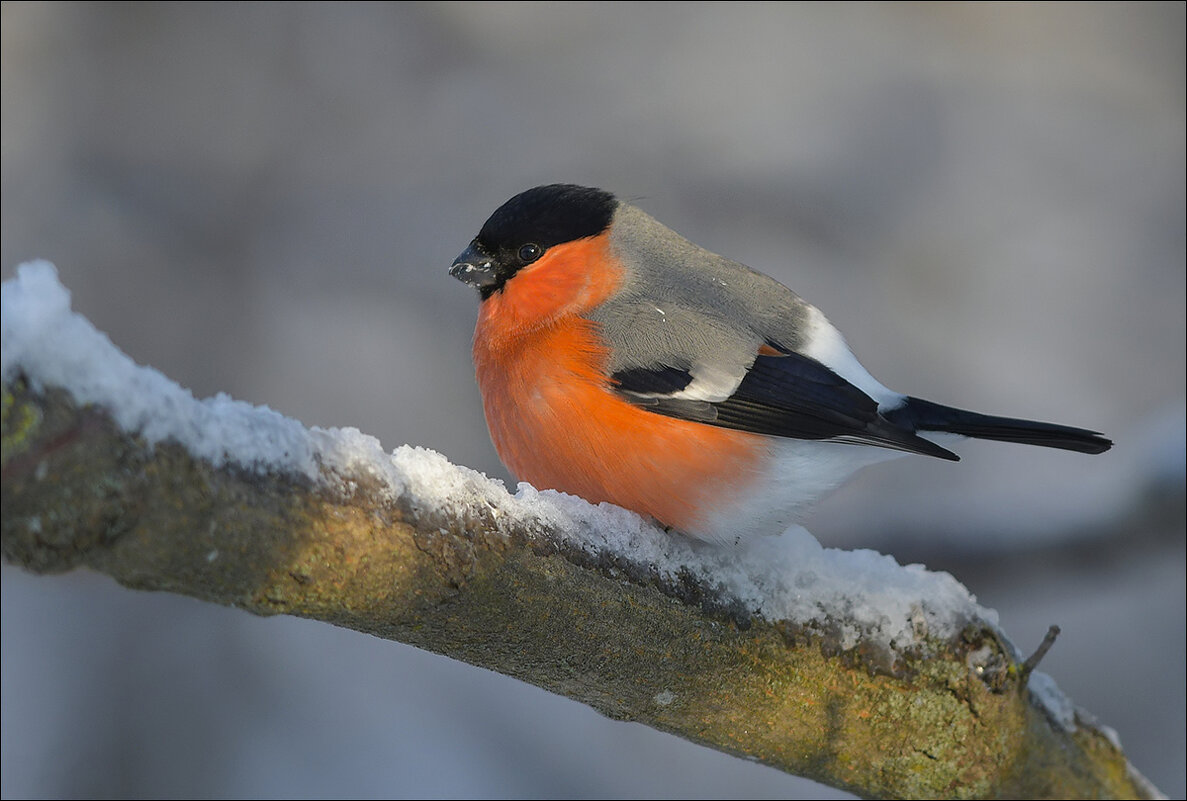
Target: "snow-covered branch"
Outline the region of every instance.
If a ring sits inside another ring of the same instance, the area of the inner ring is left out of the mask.
[[[3,551],[6,559],[41,573],[88,566],[133,587],[182,593],[261,614],[297,614],[408,643],[504,673],[631,720],[867,796],[1149,796],[1158,794],[1128,764],[1110,731],[1091,723],[1042,673],[1029,674],[988,611],[952,578],[873,553],[824,549],[802,528],[737,551],[696,543],[661,530],[625,511],[523,486],[512,496],[503,486],[426,450],[403,447],[387,455],[375,440],[353,430],[310,430],[271,411],[221,397],[201,401],[154,370],[137,366],[71,308],[52,266],[26,265],[3,289]]]

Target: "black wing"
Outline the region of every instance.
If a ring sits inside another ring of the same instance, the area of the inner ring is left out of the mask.
[[[823,364],[795,352],[758,356],[732,396],[721,402],[666,396],[687,388],[696,377],[689,371],[662,365],[653,370],[634,368],[613,374],[614,388],[631,403],[659,414],[753,433],[808,440],[830,440],[877,445],[957,461],[957,455],[915,434],[913,430],[894,425],[879,413],[877,402]]]

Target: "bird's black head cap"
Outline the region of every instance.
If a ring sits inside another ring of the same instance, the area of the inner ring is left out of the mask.
[[[531,189],[515,196],[498,208],[485,223],[477,238],[478,242],[493,251],[519,247],[527,243],[535,243],[543,249],[559,244],[599,234],[608,227],[617,203],[613,195],[602,190],[566,184],[552,184]]]
[[[567,184],[552,184],[531,189],[515,196],[498,208],[486,222],[468,250],[461,255],[450,271],[454,276],[476,286],[484,299],[499,291],[518,270],[537,260],[551,247],[602,233],[610,226],[618,202],[612,194],[603,190]]]

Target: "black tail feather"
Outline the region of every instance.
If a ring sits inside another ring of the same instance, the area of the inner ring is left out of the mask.
[[[1103,453],[1112,447],[1112,441],[1093,431],[1049,423],[986,415],[945,406],[910,396],[902,407],[882,413],[884,417],[896,424],[914,430],[952,433],[980,439],[1003,441],[1069,450],[1090,454]]]

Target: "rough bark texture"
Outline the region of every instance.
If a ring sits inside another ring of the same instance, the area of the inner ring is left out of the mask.
[[[484,504],[450,516],[409,496],[386,502],[360,478],[348,495],[287,475],[262,475],[196,461],[179,445],[150,446],[117,429],[103,409],[79,407],[62,391],[33,392],[19,378],[3,387],[2,545],[5,558],[34,572],[59,572],[86,565],[134,588],[176,592],[266,615],[282,613],[312,618],[410,644],[510,675],[587,704],[611,717],[631,720],[869,797],[1147,797],[1155,791],[1134,773],[1106,735],[1084,720],[1071,733],[1050,720],[1025,689],[1026,677],[989,626],[970,626],[954,642],[931,642],[926,654],[888,656],[862,647],[842,653],[826,632],[734,614],[687,586],[671,586],[560,550],[545,533]]]

